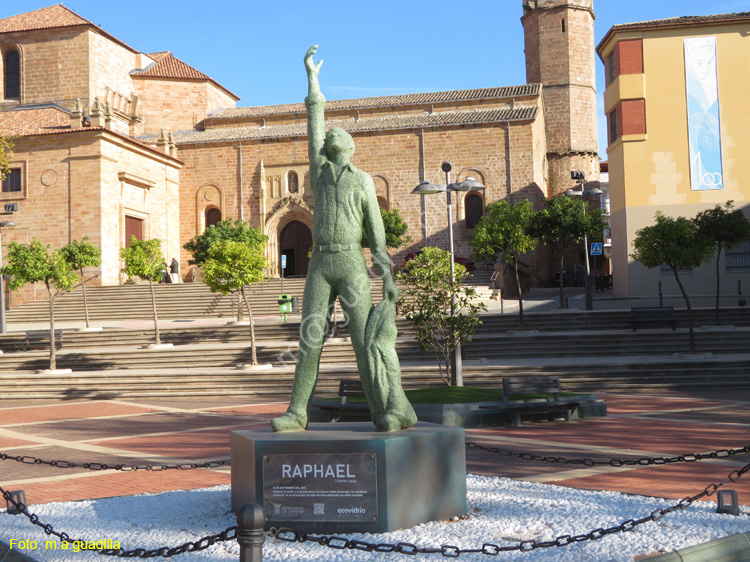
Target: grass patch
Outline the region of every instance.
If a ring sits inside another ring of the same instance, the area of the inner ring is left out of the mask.
[[[430,387],[405,391],[407,397],[412,404],[438,404],[461,403],[483,402],[498,401],[502,400],[503,390],[498,388],[493,388],[442,386]]]

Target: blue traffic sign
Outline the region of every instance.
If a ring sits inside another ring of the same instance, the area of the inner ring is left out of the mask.
[[[282,254],[281,257],[281,268],[284,269],[286,268],[286,258],[287,258],[286,254]]]
[[[602,245],[601,241],[596,243],[591,243],[590,251],[590,255],[594,256],[598,255],[602,255],[603,251]]]

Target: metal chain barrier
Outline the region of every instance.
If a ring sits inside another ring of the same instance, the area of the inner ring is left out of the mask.
[[[210,468],[217,468],[231,465],[231,459],[224,459],[202,463],[161,464],[145,465],[129,465],[123,464],[109,465],[105,463],[85,463],[77,464],[71,461],[59,460],[45,460],[31,456],[16,456],[10,455],[0,452],[0,461],[9,460],[32,465],[47,465],[52,467],[66,469],[81,468],[94,471],[101,471],[112,470],[126,472],[142,470],[156,472],[170,470],[186,470]]]
[[[238,526],[232,526],[217,534],[203,537],[196,541],[190,541],[175,547],[163,547],[156,549],[148,549],[138,548],[130,550],[118,549],[106,549],[96,550],[97,554],[127,558],[146,558],[169,557],[189,552],[194,552],[204,550],[219,542],[237,539]],[[62,542],[85,544],[95,542],[72,538],[67,533],[56,531],[51,524],[46,524],[40,521],[37,515],[29,512],[26,505],[13,499],[11,493],[5,490],[0,485],[0,492],[4,499],[15,506],[18,511],[27,517],[32,524],[42,528],[47,535],[55,536]]]
[[[735,449],[725,449],[704,453],[699,453],[680,455],[669,457],[644,457],[637,459],[620,459],[598,460],[588,458],[578,459],[571,459],[563,457],[553,457],[513,451],[496,447],[482,445],[475,442],[466,442],[467,448],[479,450],[504,456],[515,457],[523,460],[570,465],[580,465],[589,467],[598,466],[610,466],[614,467],[662,465],[686,462],[693,462],[712,459],[722,459],[750,452],[750,445]]]
[[[736,482],[741,476],[750,471],[750,463],[742,468],[734,471],[722,482],[710,484],[701,493],[681,499],[677,504],[667,508],[658,508],[645,517],[638,519],[629,519],[611,527],[595,529],[587,533],[575,535],[562,535],[547,541],[527,540],[511,545],[501,546],[490,543],[484,543],[481,548],[466,549],[451,545],[442,545],[438,547],[420,547],[411,543],[400,542],[395,544],[389,543],[375,543],[337,536],[317,535],[300,532],[285,528],[271,528],[267,534],[278,540],[288,542],[312,542],[334,549],[360,550],[370,552],[394,552],[407,555],[428,554],[440,554],[446,558],[457,558],[462,554],[482,554],[495,557],[502,552],[519,551],[523,552],[546,548],[566,546],[570,544],[597,540],[611,534],[633,530],[638,526],[653,521],[657,521],[672,512],[685,509],[698,500],[712,495],[720,488],[730,482]]]
[[[670,457],[644,457],[637,459],[620,459],[598,460],[588,458],[578,459],[571,459],[563,457],[554,457],[514,451],[467,441],[465,447],[505,456],[516,457],[522,460],[570,465],[623,467],[628,466],[648,466],[726,458],[742,454],[750,453],[750,445],[740,448],[719,450],[706,453],[698,453],[678,455]],[[112,470],[125,472],[143,470],[148,471],[183,470],[214,468],[231,465],[231,459],[224,459],[202,463],[163,464],[143,465],[128,465],[124,464],[110,465],[103,463],[84,463],[78,464],[71,461],[59,460],[46,460],[31,456],[15,456],[0,452],[0,461],[9,460],[32,465],[47,465],[53,467],[65,469],[82,468],[94,471]]]
[[[597,540],[611,534],[629,531],[645,523],[659,520],[671,512],[685,509],[700,499],[711,496],[720,488],[730,482],[736,482],[741,476],[750,471],[750,462],[743,467],[730,473],[724,481],[706,486],[702,492],[682,499],[672,507],[655,509],[649,515],[639,519],[629,519],[611,527],[595,529],[586,533],[575,535],[562,535],[552,540],[545,541],[529,540],[510,545],[502,546],[490,543],[484,543],[481,548],[465,549],[451,545],[442,545],[438,547],[420,547],[411,543],[375,543],[337,536],[317,535],[300,532],[285,528],[273,528],[268,531],[267,535],[278,540],[288,542],[312,542],[334,549],[360,550],[370,552],[392,552],[409,555],[424,554],[439,554],[447,558],[457,558],[462,554],[476,553],[495,556],[502,552],[518,551],[525,552],[542,548],[561,547],[570,544]],[[187,552],[203,550],[218,542],[237,539],[238,526],[232,526],[217,534],[204,537],[195,542],[191,541],[175,547],[163,547],[151,550],[140,548],[127,551],[120,549],[107,549],[97,550],[98,554],[129,558],[169,557]],[[29,513],[26,505],[13,499],[11,493],[0,487],[0,493],[10,503],[33,524],[42,528],[47,535],[53,535],[66,542],[79,542],[84,544],[88,541],[72,540],[67,533],[55,531],[52,525],[41,522],[35,514]]]

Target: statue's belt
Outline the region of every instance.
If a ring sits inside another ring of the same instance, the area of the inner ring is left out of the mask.
[[[354,250],[361,249],[361,244],[330,244],[328,245],[316,245],[314,249],[315,252],[334,253]]]

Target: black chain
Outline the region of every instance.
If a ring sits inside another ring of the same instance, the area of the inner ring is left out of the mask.
[[[597,466],[611,466],[615,467],[632,466],[646,466],[671,464],[685,462],[693,462],[711,459],[722,459],[750,452],[750,445],[735,449],[725,449],[704,453],[698,453],[679,455],[671,457],[644,457],[637,459],[620,459],[598,460],[588,458],[578,459],[571,459],[563,457],[544,456],[535,454],[513,451],[496,447],[482,445],[475,442],[466,442],[467,448],[474,449],[510,457],[516,457],[523,460],[570,465],[581,465],[590,467]]]
[[[132,550],[116,549],[102,549],[96,550],[97,554],[126,558],[146,558],[169,557],[185,553],[204,550],[218,542],[236,540],[238,527],[232,526],[217,534],[203,537],[196,541],[190,541],[175,547],[163,547],[156,549],[149,549],[137,548]],[[43,529],[46,534],[55,536],[62,542],[85,544],[96,541],[88,541],[71,538],[68,533],[55,531],[51,524],[46,524],[40,521],[37,515],[29,512],[26,504],[14,500],[11,493],[4,490],[0,485],[0,492],[3,498],[11,504],[21,513],[27,517],[31,523]]]
[[[525,552],[543,548],[560,547],[575,543],[597,540],[614,533],[630,531],[645,523],[659,520],[671,512],[685,509],[701,498],[710,496],[727,483],[737,481],[741,476],[750,471],[750,463],[742,468],[734,471],[723,481],[718,484],[709,484],[701,493],[681,499],[677,504],[667,508],[659,508],[653,511],[649,515],[639,519],[629,519],[611,527],[595,529],[587,533],[575,535],[562,535],[549,541],[526,540],[515,544],[503,546],[485,542],[481,548],[465,549],[451,545],[442,545],[438,547],[420,547],[411,543],[374,543],[338,536],[317,535],[304,533],[287,528],[271,528],[267,533],[270,537],[287,542],[313,542],[334,549],[360,550],[370,552],[394,552],[407,555],[426,554],[439,554],[447,558],[457,558],[462,554],[474,553],[495,556],[502,552],[520,551]]]
[[[85,463],[77,464],[71,461],[59,460],[46,460],[31,456],[16,456],[10,455],[0,452],[0,460],[13,460],[24,464],[39,465],[47,465],[53,467],[65,469],[81,468],[94,471],[102,471],[111,470],[127,472],[140,470],[157,472],[168,470],[187,470],[209,468],[218,468],[224,466],[229,466],[231,463],[230,459],[224,459],[199,463],[162,464],[144,465],[131,465],[123,464],[109,465],[105,463]]]
[[[731,449],[725,449],[704,453],[685,454],[669,457],[644,457],[637,459],[619,459],[599,460],[587,458],[579,459],[571,459],[563,457],[546,456],[510,450],[467,441],[465,446],[469,448],[530,461],[562,464],[569,465],[622,467],[627,466],[646,466],[670,464],[685,462],[693,462],[712,459],[721,459],[743,454],[750,453],[750,445],[741,448]],[[57,460],[46,460],[31,456],[15,456],[0,452],[0,461],[10,460],[26,464],[43,465],[64,469],[81,468],[94,471],[112,470],[125,472],[143,470],[148,471],[183,470],[210,468],[217,468],[231,465],[231,459],[224,459],[202,463],[161,464],[145,465],[127,465],[123,464],[111,465],[104,463],[87,463],[77,464],[71,461]]]
[[[563,535],[548,541],[526,540],[513,545],[501,546],[490,543],[484,543],[481,548],[465,549],[451,545],[442,545],[438,547],[420,547],[411,543],[373,543],[344,537],[308,534],[285,528],[272,528],[265,534],[278,540],[289,542],[313,542],[334,549],[360,550],[370,552],[394,552],[407,555],[426,554],[439,554],[447,558],[457,558],[462,554],[476,553],[495,556],[501,552],[520,551],[524,552],[542,548],[561,547],[569,544],[597,540],[611,534],[633,530],[636,527],[651,521],[657,521],[673,511],[685,509],[701,498],[711,496],[720,488],[730,482],[736,482],[741,476],[750,471],[750,462],[743,467],[730,473],[726,479],[718,484],[713,483],[705,487],[701,493],[681,499],[677,504],[667,508],[658,508],[643,518],[626,520],[615,526],[595,529],[587,533],[575,535]],[[98,554],[130,558],[137,557],[141,558],[166,557],[206,549],[218,542],[237,539],[238,526],[232,526],[217,534],[204,537],[195,542],[190,541],[176,547],[163,547],[151,550],[139,548],[127,551],[120,549],[107,549],[97,550]],[[47,535],[54,535],[62,541],[87,543],[73,539],[66,533],[55,531],[52,525],[40,522],[37,515],[29,513],[26,505],[13,499],[12,494],[0,487],[0,492],[7,501],[15,506],[18,511],[28,517],[31,523],[42,528]]]

